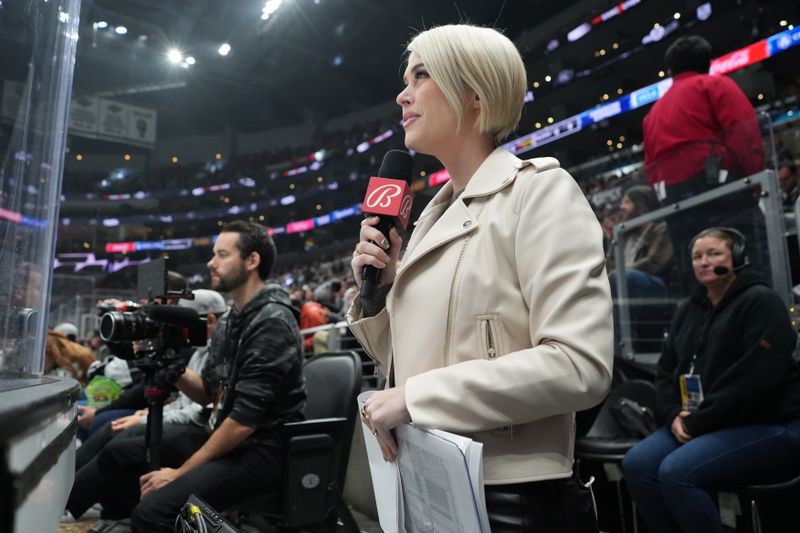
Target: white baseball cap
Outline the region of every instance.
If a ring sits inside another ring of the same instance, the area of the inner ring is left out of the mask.
[[[194,296],[193,300],[180,299],[179,306],[195,309],[199,315],[218,314],[224,313],[228,308],[222,296],[216,291],[205,289],[194,289],[192,292]]]

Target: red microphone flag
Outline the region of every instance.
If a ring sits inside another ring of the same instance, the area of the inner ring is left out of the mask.
[[[395,179],[376,177],[371,176],[362,209],[363,213],[386,216],[394,218],[399,226],[406,228],[410,217],[413,200],[413,194],[407,181]]]

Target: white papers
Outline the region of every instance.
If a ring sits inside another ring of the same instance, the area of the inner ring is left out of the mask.
[[[362,424],[381,528],[386,533],[490,533],[485,505],[482,464],[482,445],[468,438],[443,431],[420,428],[405,424],[393,430],[400,450],[396,463],[385,462],[375,436]],[[358,396],[359,409],[375,391],[368,391]]]

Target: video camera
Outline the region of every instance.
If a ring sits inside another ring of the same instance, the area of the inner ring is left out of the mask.
[[[111,305],[98,305],[98,312],[102,313],[99,330],[101,338],[112,345],[112,351],[120,357],[127,359],[131,358],[132,352],[124,350],[113,350],[113,345],[135,341],[143,341],[142,350],[134,352],[133,356],[148,355],[152,358],[165,356],[191,346],[204,346],[207,341],[207,333],[206,320],[200,317],[194,309],[163,303],[175,299],[193,299],[192,291],[167,291],[167,281],[166,258],[161,258],[138,267],[137,296],[149,303],[139,304],[129,301]]]

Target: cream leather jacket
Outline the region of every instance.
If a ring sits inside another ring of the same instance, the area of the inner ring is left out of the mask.
[[[414,424],[464,434],[484,444],[484,476],[487,484],[505,484],[564,477],[571,474],[574,443],[574,412],[592,407],[605,397],[611,381],[613,329],[609,282],[605,271],[601,228],[575,180],[552,157],[522,161],[499,147],[480,166],[459,198],[451,206],[452,183],[445,184],[417,220],[384,310],[376,316],[364,319],[358,297],[347,316],[351,330],[387,376],[392,366],[396,384],[406,384],[406,403]]]

